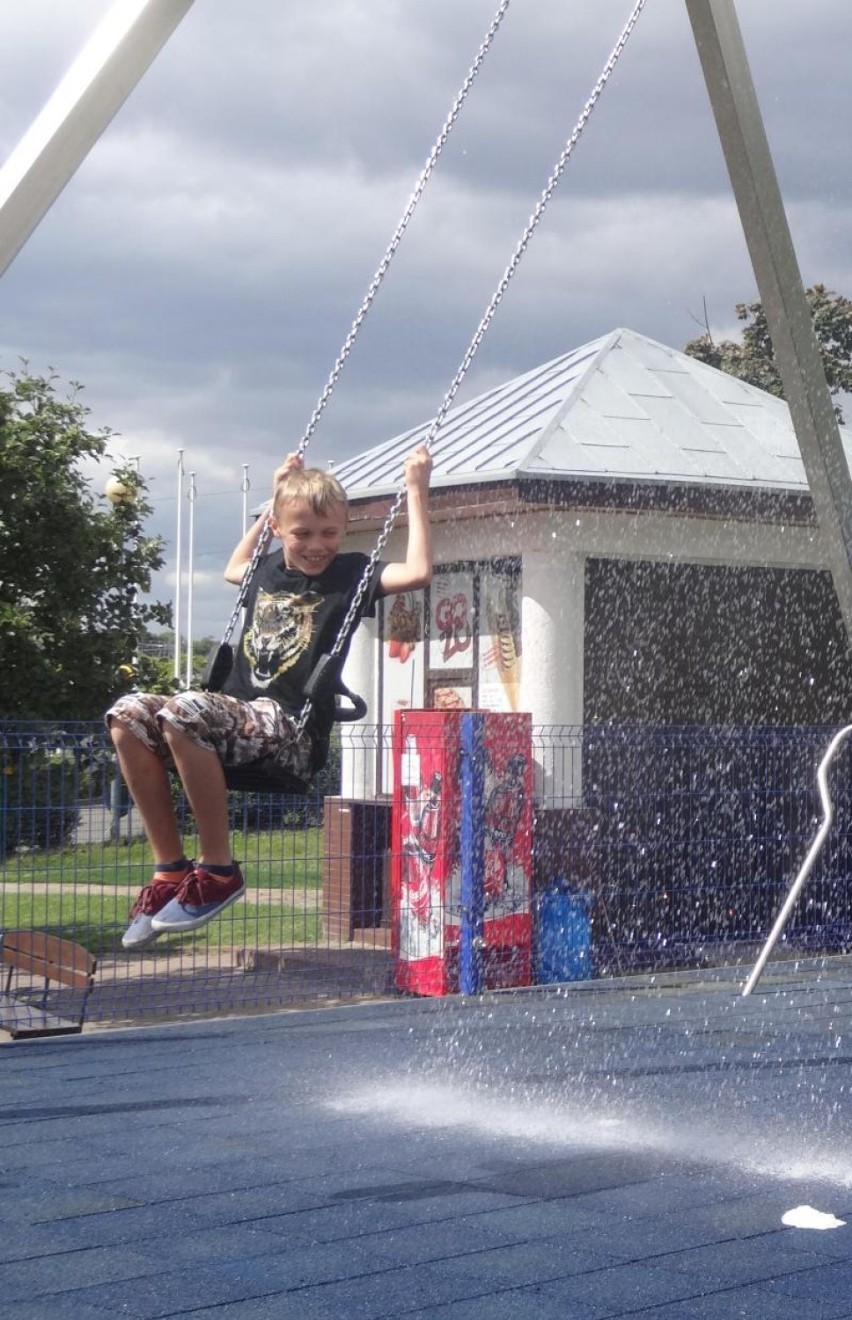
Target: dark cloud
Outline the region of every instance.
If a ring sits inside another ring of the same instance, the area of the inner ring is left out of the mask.
[[[197,473],[198,630],[212,633],[228,613],[229,593],[215,582],[237,531],[243,463],[260,498],[274,463],[300,437],[370,280],[496,7],[496,0],[280,0],[199,0],[4,278],[0,318],[0,366],[14,366],[19,355],[84,383],[94,422],[116,428],[120,452],[139,455],[154,494],[156,527],[173,539],[177,449]],[[735,329],[733,305],[757,295],[684,5],[649,3],[591,120],[463,389],[467,396],[623,324],[678,347],[695,334],[705,306],[717,334]],[[559,0],[514,0],[311,446],[317,462],[344,456],[428,419],[437,409],[538,197],[631,8],[629,0],[567,6]],[[838,147],[852,99],[845,64],[852,24],[848,0],[809,0],[807,6],[752,0],[738,9],[805,279],[852,290],[847,237],[851,186]],[[4,8],[0,76],[0,150],[11,150],[109,4],[106,0],[32,0]]]

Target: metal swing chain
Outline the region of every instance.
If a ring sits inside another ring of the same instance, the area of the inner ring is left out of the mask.
[[[455,99],[412,192],[406,207],[346,337],[296,450],[299,457],[303,456],[350,353],[362,324],[373,302],[453,128],[473,83],[500,27],[512,0],[502,0]],[[239,620],[252,579],[272,537],[270,518],[267,514],[258,540],[242,580],[236,602],[222,638],[222,645],[227,645]]]
[[[561,153],[510,261],[480,322],[450,387],[431,425],[423,444],[429,449],[446,418],[447,413],[484,338],[493,318],[566,167],[572,153],[613,71],[647,1],[637,0],[634,7],[587,101],[572,133]],[[406,489],[403,484],[396,494],[330,653],[333,658],[340,654],[356,621],[376,565],[406,499]],[[307,699],[297,721],[297,732],[303,733],[310,716],[312,701]]]
[[[447,118],[429,156],[386,252],[371,282],[366,295],[352,325],[300,442],[298,452],[302,454],[315,429],[349,353],[362,323],[369,309],[441,153],[456,121],[469,91],[501,24],[511,0],[502,0],[485,37],[452,106]]]

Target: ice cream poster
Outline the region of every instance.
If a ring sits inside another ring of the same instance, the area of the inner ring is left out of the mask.
[[[518,579],[515,574],[483,571],[480,582],[479,684],[479,708],[487,710],[513,712],[520,708],[521,660],[521,642]]]
[[[432,673],[439,671],[472,669],[474,662],[474,624],[473,620],[474,592],[473,572],[468,570],[439,574],[433,580],[430,595],[429,668]]]
[[[424,621],[424,601],[422,592],[408,592],[398,594],[383,603],[383,633],[382,704],[384,720],[392,724],[393,712],[400,709],[421,707],[423,703],[424,665],[425,652],[423,643]]]
[[[422,640],[423,607],[421,593],[403,592],[394,596],[385,617],[385,632],[388,660],[397,662],[404,667],[416,651],[417,643]]]

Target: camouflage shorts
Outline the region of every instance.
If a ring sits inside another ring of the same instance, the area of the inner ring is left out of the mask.
[[[168,768],[175,769],[162,724],[168,724],[202,746],[216,753],[223,765],[236,766],[251,762],[282,767],[300,776],[307,774],[312,748],[309,735],[297,733],[294,718],[286,714],[273,699],[261,698],[248,702],[222,694],[203,691],[188,691],[169,696],[134,692],[122,697],[105,713],[108,725],[114,720],[127,728],[162,759]]]

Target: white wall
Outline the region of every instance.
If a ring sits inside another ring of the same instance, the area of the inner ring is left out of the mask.
[[[589,556],[788,568],[825,568],[819,534],[816,528],[749,523],[705,517],[682,517],[659,512],[602,512],[565,509],[527,512],[433,523],[435,564],[515,555],[522,561],[522,708],[532,713],[534,726],[583,725],[584,563]],[[371,724],[377,720],[377,677],[380,660],[375,624],[368,623],[355,636],[345,680],[371,701]],[[580,795],[579,758],[556,767],[540,756],[538,792],[568,801]],[[404,556],[405,527],[394,530],[382,558],[391,559]],[[363,771],[344,767],[368,796],[375,782],[359,750]],[[371,536],[352,532],[348,543],[352,549],[371,550]]]

